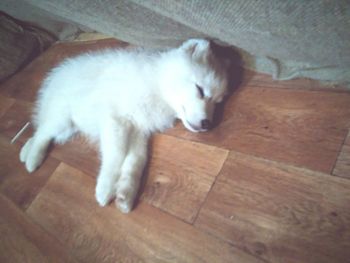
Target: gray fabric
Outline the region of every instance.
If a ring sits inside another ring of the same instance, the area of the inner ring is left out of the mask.
[[[86,26],[95,30],[115,37],[133,44],[154,47],[163,47],[176,45],[186,39],[193,37],[203,37],[205,35],[196,31],[173,20],[162,16],[154,12],[128,0],[120,0],[116,1],[110,0],[101,1],[89,0],[55,0],[51,1],[41,0],[24,0],[27,2],[63,18],[63,19],[77,24]]]
[[[132,0],[139,4],[160,14],[191,27],[210,36],[245,50],[244,56],[248,67],[271,74],[277,79],[288,79],[296,77],[305,77],[342,82],[349,82],[350,75],[350,6],[348,1],[322,1],[318,0],[310,1],[283,1],[277,0],[271,1],[190,1]]]
[[[0,81],[4,81],[27,63],[31,61],[34,57],[51,45],[56,40],[52,36],[41,30],[32,26],[21,23],[2,13],[0,13]]]
[[[25,0],[26,2],[62,19],[115,37],[136,44],[155,47],[176,45],[187,38],[208,36],[224,43],[238,47],[242,54],[247,67],[271,74],[276,78],[283,79],[288,79],[296,77],[308,77],[340,83],[350,82],[350,6],[347,0],[310,0],[290,1],[270,0],[266,1],[244,0],[231,1],[227,0],[210,1],[206,0],[133,0],[127,1],[103,0]]]
[[[41,9],[41,8],[26,2],[22,0],[0,0],[0,9],[9,15],[19,20],[33,24],[42,28],[49,32],[56,37],[61,40],[65,40],[74,39],[80,32],[85,31],[92,31],[85,27],[81,29],[74,23],[70,23],[61,18],[56,16],[50,12]]]

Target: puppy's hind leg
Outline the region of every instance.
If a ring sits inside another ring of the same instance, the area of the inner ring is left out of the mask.
[[[35,133],[33,137],[29,139],[26,143],[22,148],[20,154],[20,160],[25,163],[26,168],[29,173],[33,172],[33,171],[39,167],[45,157],[46,151],[53,137],[51,133],[48,130],[39,128]]]
[[[144,168],[147,160],[147,156],[148,136],[137,131],[135,131],[131,134],[133,135],[130,141],[130,147],[127,155],[123,163],[121,170],[121,174],[119,178],[117,183],[116,196],[116,204],[120,211],[124,213],[130,212],[133,207],[134,202],[138,192]]]
[[[119,121],[114,119],[110,119],[105,121],[101,131],[100,138],[101,166],[99,174],[97,180],[95,195],[96,199],[100,206],[104,206],[108,204],[111,199],[115,196],[115,185],[118,178],[120,174],[120,169],[126,154],[129,141],[128,135],[131,126],[128,122],[124,121]]]
[[[53,118],[48,121],[40,123],[33,137],[28,140],[22,148],[20,152],[20,160],[25,163],[26,168],[30,173],[37,169],[41,164],[44,159],[48,147],[53,138],[55,141],[69,138],[69,135],[71,135],[76,131],[72,127],[69,118],[63,118],[63,117],[57,120]],[[64,135],[62,138],[62,134]]]

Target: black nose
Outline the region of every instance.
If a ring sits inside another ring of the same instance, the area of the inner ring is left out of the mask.
[[[201,121],[201,125],[202,129],[208,130],[210,129],[212,125],[210,120],[206,119],[205,119]]]

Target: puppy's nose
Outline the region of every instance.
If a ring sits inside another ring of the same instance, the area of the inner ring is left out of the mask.
[[[210,120],[206,119],[204,119],[201,121],[201,125],[202,129],[208,130],[210,129],[212,125]]]

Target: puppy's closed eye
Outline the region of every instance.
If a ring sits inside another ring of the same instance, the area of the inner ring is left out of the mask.
[[[205,94],[204,95],[204,91],[202,87],[197,84],[196,83],[196,87],[198,91],[199,95],[200,98],[203,99]]]

